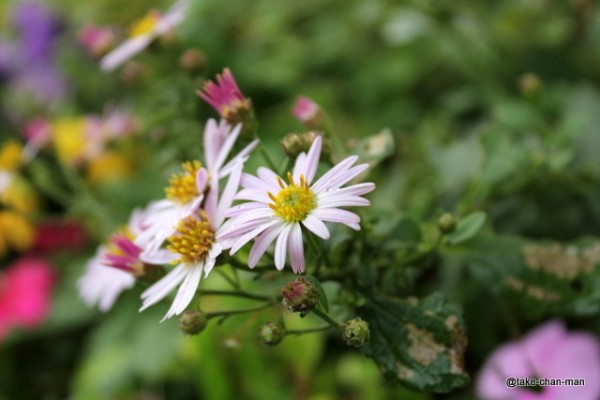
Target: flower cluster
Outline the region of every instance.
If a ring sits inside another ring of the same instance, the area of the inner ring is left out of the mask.
[[[242,124],[230,125],[229,121],[241,110],[253,116],[251,101],[243,96],[231,72],[226,68],[215,83],[207,83],[199,95],[218,111],[223,118],[220,122],[211,119],[206,122],[203,137],[204,162],[196,160],[184,162],[181,171],[172,176],[165,190],[165,198],[152,202],[142,211],[135,211],[127,227],[111,236],[87,265],[86,272],[79,282],[80,294],[89,305],[97,304],[102,311],[108,310],[122,291],[133,286],[137,279],[144,277],[150,266],[171,266],[164,276],[152,283],[142,294],[142,311],[166,298],[171,292],[178,288],[173,301],[163,320],[183,313],[195,297],[200,281],[219,265],[222,254],[227,250],[232,257],[247,243],[254,241],[246,264],[253,269],[274,242],[274,265],[279,271],[285,267],[287,257],[293,273],[303,273],[306,268],[303,236],[312,235],[329,240],[330,232],[325,222],[341,223],[355,230],[360,230],[360,217],[342,207],[370,205],[363,196],[375,188],[373,183],[348,184],[367,169],[367,164],[356,164],[358,156],[347,157],[317,179],[323,141],[322,135],[315,135],[308,151],[297,154],[293,170],[286,174],[287,182],[271,169],[261,166],[255,176],[243,172],[244,163],[258,143],[257,138],[231,157],[239,135],[244,128]],[[233,201],[243,201],[234,206]]]

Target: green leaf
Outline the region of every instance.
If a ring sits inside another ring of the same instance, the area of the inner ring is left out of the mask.
[[[329,308],[326,294],[319,280],[311,275],[306,275],[305,278],[311,282],[315,287],[318,291],[319,295],[316,306],[318,309],[327,313],[329,312]]]
[[[468,216],[462,219],[458,222],[456,230],[452,234],[448,235],[448,242],[451,244],[458,244],[466,241],[470,239],[476,235],[483,226],[485,222],[486,218],[486,213],[478,211],[468,215]]]
[[[457,306],[447,304],[442,295],[435,294],[421,300],[412,298],[404,300],[380,297],[370,298],[364,307],[359,308],[359,315],[369,323],[371,337],[364,349],[364,354],[373,359],[387,378],[417,390],[445,393],[460,387],[469,382],[469,378],[465,371],[463,358],[467,342],[466,332],[463,319]]]

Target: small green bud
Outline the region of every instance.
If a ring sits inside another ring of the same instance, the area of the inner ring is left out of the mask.
[[[451,233],[455,230],[457,225],[457,221],[455,217],[452,215],[448,213],[444,213],[439,217],[437,222],[438,226],[438,228],[443,234],[447,234]]]
[[[353,319],[346,322],[343,327],[343,332],[342,337],[345,342],[349,345],[357,348],[363,346],[369,339],[370,335],[369,326],[367,322],[363,320],[359,317]]]
[[[273,322],[267,322],[258,330],[259,338],[262,343],[270,347],[274,346],[278,344],[282,341],[285,336],[286,331],[282,324]]]
[[[286,284],[281,291],[283,298],[283,303],[291,312],[300,312],[303,317],[315,308],[319,295],[317,290],[312,282],[303,277],[299,277],[299,278]]]
[[[323,136],[322,153],[324,157],[329,156],[331,152],[331,145],[322,132],[316,131],[308,131],[303,133],[299,133],[293,132],[286,135],[280,142],[283,149],[287,156],[294,159],[301,153],[309,150],[314,140],[317,136]]]
[[[198,310],[188,310],[183,312],[179,318],[178,325],[180,330],[184,333],[188,335],[197,335],[205,329],[208,324],[208,319],[206,313]]]

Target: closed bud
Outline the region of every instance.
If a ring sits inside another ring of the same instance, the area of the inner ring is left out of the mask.
[[[358,317],[353,319],[346,322],[343,327],[343,332],[342,337],[346,344],[355,347],[361,347],[368,341],[370,337],[370,333],[369,326],[367,322]]]
[[[320,126],[324,119],[323,112],[321,108],[318,104],[308,97],[304,96],[298,96],[292,109],[292,113],[301,123],[310,128],[315,128]]]
[[[281,145],[284,151],[290,158],[295,159],[301,152],[308,152],[313,142],[317,136],[323,136],[322,153],[323,157],[329,156],[331,152],[331,146],[329,141],[325,139],[324,134],[318,131],[307,131],[309,132],[297,133],[293,132],[286,135],[281,141]]]
[[[282,324],[273,322],[267,322],[258,330],[259,338],[262,343],[270,347],[274,346],[280,343],[283,339],[285,337],[286,331]]]
[[[314,309],[318,299],[319,294],[312,282],[303,277],[301,277],[293,281],[290,282],[283,287],[281,291],[283,298],[283,303],[291,312],[300,312],[302,317]]]
[[[448,213],[444,213],[439,217],[437,222],[438,226],[438,228],[443,234],[447,234],[451,233],[455,230],[457,225],[457,221],[455,217],[452,215]]]
[[[207,315],[203,311],[195,310],[187,310],[182,313],[179,319],[178,325],[180,330],[184,333],[188,335],[197,335],[205,329],[208,324],[208,320]]]

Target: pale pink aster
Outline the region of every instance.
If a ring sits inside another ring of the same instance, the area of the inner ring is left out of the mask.
[[[77,282],[78,293],[88,307],[98,306],[101,311],[106,312],[111,308],[118,297],[123,291],[132,287],[135,283],[135,274],[143,271],[143,263],[139,258],[142,249],[133,243],[133,239],[144,231],[147,210],[134,210],[126,229],[118,234],[112,235],[108,243],[100,247],[93,258],[86,264],[85,273]]]
[[[209,80],[205,83],[202,91],[197,91],[197,95],[207,102],[210,105],[224,118],[229,120],[241,110],[251,110],[251,105],[250,100],[244,97],[234,77],[229,68],[225,68],[221,74],[217,75],[217,84]]]
[[[80,44],[92,55],[98,57],[106,53],[114,46],[116,38],[112,29],[105,27],[100,27],[92,24],[84,27],[78,32],[77,38]]]
[[[37,154],[40,149],[50,143],[52,136],[52,125],[46,118],[36,118],[27,122],[24,128],[23,135],[27,138],[27,143],[23,150],[24,158],[27,160],[32,160]]]
[[[110,52],[100,60],[100,66],[103,71],[109,72],[114,70],[150,45],[158,37],[170,31],[183,22],[186,16],[191,0],[178,0],[164,15],[157,15],[155,22],[147,32],[129,38]]]
[[[173,316],[181,314],[188,306],[194,297],[202,276],[206,277],[215,265],[217,257],[222,253],[222,243],[214,236],[225,220],[225,211],[230,207],[238,187],[242,172],[243,160],[237,159],[227,183],[219,199],[218,191],[211,187],[207,197],[207,201],[214,196],[216,207],[209,209],[201,209],[179,221],[175,233],[169,237],[167,248],[157,250],[152,253],[141,255],[144,261],[154,263],[171,263],[176,265],[167,275],[147,289],[142,295],[143,304],[140,312],[162,300],[179,285],[179,288],[171,306],[161,322]]]
[[[152,203],[149,208],[147,228],[141,235],[136,238],[136,244],[143,248],[147,252],[157,250],[168,237],[173,234],[179,221],[194,213],[198,209],[204,198],[204,192],[209,186],[218,191],[219,180],[231,173],[233,165],[239,160],[245,159],[258,142],[254,141],[248,145],[228,162],[226,161],[240,133],[241,124],[232,129],[224,120],[217,124],[215,120],[209,118],[204,131],[204,154],[207,168],[201,167],[201,163],[194,164],[195,173],[189,167],[186,171],[187,177],[182,175],[171,178],[171,185],[166,189],[168,198]],[[215,205],[213,199],[208,198],[205,207],[212,212]],[[189,176],[193,174],[195,178],[195,188],[190,186]]]
[[[0,340],[6,335],[11,328],[16,327],[32,328],[41,324],[50,311],[52,291],[56,280],[56,275],[52,267],[46,260],[25,257],[16,261],[0,274]]]
[[[301,122],[306,125],[313,126],[317,123],[321,116],[321,109],[318,104],[308,97],[304,96],[298,96],[293,107],[292,112],[295,117]]]
[[[368,168],[367,164],[353,165],[358,160],[358,156],[351,156],[340,162],[316,181],[312,183],[316,173],[322,146],[322,139],[319,135],[314,140],[308,153],[302,153],[297,157],[293,172],[288,174],[288,184],[275,173],[264,167],[258,169],[258,177],[244,174],[241,181],[243,189],[237,194],[236,199],[251,201],[235,206],[226,213],[230,219],[218,233],[218,238],[226,243],[226,248],[232,247],[229,253],[233,254],[252,239],[256,240],[249,254],[248,265],[253,268],[271,244],[275,241],[275,265],[280,271],[285,265],[288,250],[292,269],[295,273],[303,273],[305,266],[302,231],[303,227],[326,241],[331,235],[324,222],[334,222],[344,224],[355,230],[359,230],[360,217],[356,214],[340,208],[351,206],[369,206],[370,202],[361,196],[375,189],[374,183],[362,183],[341,188]]]
[[[530,332],[520,340],[508,343],[500,347],[490,356],[481,370],[476,383],[476,392],[479,399],[486,400],[563,400],[567,399],[588,400],[596,400],[600,398],[600,341],[593,335],[583,332],[567,332],[562,321],[551,321]],[[507,378],[583,379],[585,386],[550,386],[540,387],[540,392],[527,387],[507,387]]]

